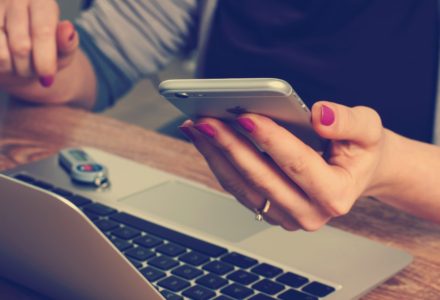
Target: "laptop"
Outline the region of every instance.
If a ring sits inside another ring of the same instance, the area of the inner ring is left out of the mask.
[[[20,283],[54,299],[217,299],[221,300],[236,299],[268,300],[273,299],[357,299],[401,270],[411,262],[412,257],[406,253],[367,239],[327,226],[314,233],[299,231],[292,233],[255,220],[253,215],[230,196],[177,176],[92,148],[81,148],[108,168],[111,185],[106,190],[75,184],[61,166],[56,155],[9,171],[0,176],[0,276]]]

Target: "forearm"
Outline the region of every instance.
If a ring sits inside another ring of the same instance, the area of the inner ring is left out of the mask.
[[[440,223],[440,147],[408,139],[389,131],[385,130],[384,154],[378,170],[378,183],[373,190],[372,196],[388,204],[410,213],[435,222]]]
[[[4,83],[5,91],[10,94],[21,99],[37,103],[52,104],[65,104],[73,106],[77,106],[89,109],[93,107],[96,96],[96,77],[92,66],[85,54],[79,50],[72,59],[71,64],[57,73],[54,83],[50,88],[43,87],[37,79],[18,82]]]

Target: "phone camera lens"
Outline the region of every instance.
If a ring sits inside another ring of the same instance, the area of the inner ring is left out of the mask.
[[[175,95],[176,97],[184,99],[189,97],[189,96],[188,94],[183,92],[178,92],[180,93],[175,93]]]

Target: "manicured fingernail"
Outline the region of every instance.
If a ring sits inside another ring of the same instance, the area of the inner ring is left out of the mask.
[[[196,129],[207,136],[212,138],[215,137],[216,133],[215,129],[210,125],[208,124],[198,124],[194,126]]]
[[[47,88],[52,86],[54,82],[54,76],[43,76],[45,77],[40,77],[39,80],[42,86]]]
[[[237,121],[242,128],[243,128],[250,133],[251,133],[255,130],[256,126],[254,122],[249,118],[238,118]]]
[[[329,107],[325,105],[322,105],[321,110],[321,117],[320,121],[322,125],[327,126],[329,126],[333,124],[335,120],[335,115],[332,109]]]
[[[74,30],[70,36],[69,35],[68,41],[71,42],[73,41],[76,35],[76,33]]]
[[[179,128],[186,137],[192,141],[194,141],[195,137],[191,131],[189,127],[184,126],[180,126]]]

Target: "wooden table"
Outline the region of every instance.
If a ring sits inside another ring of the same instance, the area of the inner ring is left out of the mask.
[[[55,108],[31,107],[23,105],[12,105],[4,115],[0,128],[0,171],[25,163],[52,155],[62,148],[70,146],[91,146],[201,182],[215,188],[220,188],[201,157],[190,144],[108,118],[79,110],[67,108]],[[393,209],[373,200],[359,200],[349,215],[332,221],[333,226],[409,252],[416,257],[414,262],[406,269],[367,295],[363,299],[440,299],[440,226],[429,223]],[[0,279],[0,299],[46,299],[15,284]]]

